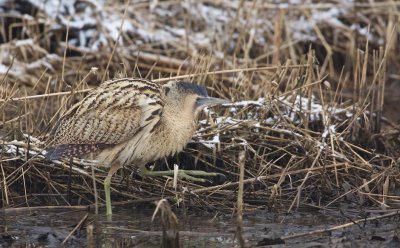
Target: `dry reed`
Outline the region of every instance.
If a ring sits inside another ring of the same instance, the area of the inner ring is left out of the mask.
[[[97,185],[101,204],[103,202],[102,185],[106,172],[97,167],[93,173],[98,182],[92,183],[91,161],[74,159],[71,168],[67,161],[47,162],[40,153],[47,145],[42,142],[50,128],[61,113],[84,96],[86,91],[102,82],[104,78],[125,77],[148,77],[161,83],[175,77],[186,80],[192,80],[207,86],[211,95],[232,99],[232,104],[205,111],[199,123],[199,130],[184,152],[172,158],[155,163],[155,169],[163,169],[176,163],[187,170],[194,167],[221,173],[225,176],[203,185],[189,182],[180,182],[175,190],[164,178],[139,178],[134,167],[124,169],[112,179],[113,203],[152,202],[156,199],[169,198],[178,206],[196,207],[231,212],[236,202],[239,176],[237,154],[246,149],[244,181],[243,208],[247,210],[262,207],[283,211],[305,208],[335,209],[340,202],[354,203],[368,211],[400,207],[399,186],[400,129],[397,123],[385,117],[385,95],[387,83],[399,78],[399,63],[395,53],[399,28],[396,26],[399,4],[393,1],[373,2],[359,1],[343,6],[327,3],[282,6],[258,1],[239,1],[244,6],[237,6],[229,1],[201,1],[193,6],[177,1],[160,2],[155,6],[134,2],[126,8],[109,3],[103,7],[102,14],[117,13],[127,23],[136,29],[118,33],[118,38],[113,40],[112,33],[105,37],[98,50],[94,50],[95,35],[85,44],[74,42],[86,28],[100,35],[105,33],[99,15],[97,27],[73,27],[74,17],[52,18],[37,6],[38,19],[28,19],[27,15],[1,16],[6,24],[1,31],[0,65],[7,68],[0,73],[1,142],[0,175],[1,206],[4,210],[22,207],[47,206],[93,205],[96,197],[93,185]],[[222,13],[213,30],[196,9],[206,10]],[[316,13],[327,13],[335,7],[340,13],[333,13],[339,22],[319,20]],[[308,34],[295,29],[295,19],[314,24]],[[150,17],[152,33],[145,37],[141,32],[148,27]],[[313,35],[309,40],[303,40],[294,34]],[[176,14],[172,19],[169,13]],[[70,22],[61,22],[69,18]]]

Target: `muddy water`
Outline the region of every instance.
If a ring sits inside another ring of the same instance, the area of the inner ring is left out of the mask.
[[[59,247],[77,225],[87,216],[78,229],[65,242],[65,247],[85,247],[92,241],[92,247],[160,247],[162,231],[161,225],[157,219],[153,223],[151,219],[154,211],[148,210],[128,209],[116,208],[111,222],[107,220],[104,215],[95,215],[86,211],[66,210],[41,210],[17,212],[1,213],[0,224],[0,247]],[[281,214],[264,211],[254,211],[244,216],[244,237],[251,246],[298,247],[400,247],[400,224],[398,216],[354,225],[350,227],[316,235],[307,235],[302,237],[290,239],[284,238],[294,234],[309,232],[335,226],[349,222],[350,217],[344,217],[334,213],[308,212],[289,214]],[[231,247],[238,246],[238,242],[235,238],[236,225],[235,218],[232,214],[220,213],[207,214],[190,212],[177,214],[179,221],[179,233],[181,247]],[[93,238],[87,235],[87,229],[93,227]]]

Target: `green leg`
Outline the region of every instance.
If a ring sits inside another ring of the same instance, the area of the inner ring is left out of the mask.
[[[106,204],[106,211],[107,219],[111,221],[112,211],[111,203],[110,192],[111,178],[120,167],[118,164],[112,164],[110,168],[107,176],[104,181],[104,185]]]
[[[206,182],[206,180],[202,178],[198,178],[194,176],[201,176],[199,177],[215,176],[222,175],[224,174],[216,173],[211,173],[199,170],[178,170],[178,178],[183,179],[185,179],[198,182]],[[174,175],[174,170],[160,171],[152,171],[148,170],[144,165],[140,167],[140,169],[141,175],[147,177],[165,176],[169,176],[173,177]]]
[[[111,216],[112,214],[111,202],[110,195],[110,189],[111,179],[112,175],[108,174],[104,181],[105,198],[106,200],[106,214],[107,216]]]

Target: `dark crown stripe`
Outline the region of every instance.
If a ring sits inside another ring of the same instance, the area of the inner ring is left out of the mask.
[[[187,92],[196,94],[202,96],[207,97],[208,95],[205,87],[197,84],[186,82],[177,82],[177,84],[176,84],[179,89]]]

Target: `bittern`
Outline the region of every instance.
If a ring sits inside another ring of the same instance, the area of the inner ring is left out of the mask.
[[[118,169],[131,164],[138,166],[143,176],[158,176],[173,175],[173,170],[163,171],[151,171],[146,169],[145,165],[160,158],[180,152],[190,140],[195,131],[197,118],[202,109],[207,106],[227,103],[228,101],[218,98],[209,97],[204,86],[180,81],[171,81],[163,85],[159,85],[148,80],[140,79],[118,79],[105,82],[98,87],[90,91],[86,97],[63,114],[51,132],[51,147],[47,149],[46,155],[49,159],[54,160],[64,157],[75,157],[84,158],[89,156],[97,161],[98,166],[109,167],[109,171],[104,181],[107,216],[112,214],[110,195],[110,185],[112,176]],[[196,181],[206,181],[201,176],[216,176],[218,173],[209,173],[197,170],[179,170],[178,177]]]

